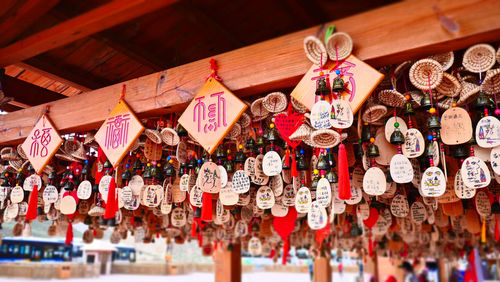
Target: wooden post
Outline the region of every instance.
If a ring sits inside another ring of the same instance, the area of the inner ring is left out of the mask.
[[[319,257],[314,261],[313,268],[313,281],[316,282],[332,282],[332,269],[330,263],[330,259],[328,258],[323,257]]]
[[[225,250],[219,250],[223,247],[219,247],[215,255],[215,282],[241,282],[242,280],[241,250],[241,244],[233,244],[233,248],[231,251]]]
[[[442,281],[448,281],[448,275],[447,271],[446,262],[445,258],[439,258],[437,262],[438,262],[438,270],[439,280]]]

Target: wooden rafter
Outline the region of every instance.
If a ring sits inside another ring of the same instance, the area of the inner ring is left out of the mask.
[[[355,43],[354,53],[360,58],[375,67],[419,58],[436,53],[465,48],[475,43],[498,40],[500,36],[500,22],[498,18],[500,10],[497,0],[472,1],[468,0],[443,0],[437,3],[442,14],[456,21],[460,26],[460,30],[455,34],[450,33],[442,27],[438,16],[433,8],[435,0],[409,0],[339,20],[334,22],[338,30],[345,31],[351,35]],[[312,34],[322,35],[327,25],[322,25],[215,56],[220,68],[218,72],[227,87],[241,97],[287,87],[295,85],[312,64],[304,56],[303,45],[303,38]],[[125,82],[127,86],[126,100],[137,114],[143,117],[182,110],[192,99],[203,84],[208,72],[209,60],[205,59]],[[81,131],[91,129],[99,126],[119,99],[122,83],[52,102],[50,117],[61,132]],[[43,105],[0,116],[0,144],[20,142],[30,131],[43,110]]]
[[[176,2],[178,0],[114,0],[95,9],[76,17],[58,24],[52,27],[0,49],[0,66],[5,66],[19,62],[28,59],[52,49],[59,47],[125,22],[132,19],[146,14]]]
[[[8,103],[16,106],[24,108],[30,107],[54,101],[65,98],[66,96],[35,85],[13,77],[6,75],[2,79],[2,87],[4,92],[6,96],[13,97],[14,101]]]

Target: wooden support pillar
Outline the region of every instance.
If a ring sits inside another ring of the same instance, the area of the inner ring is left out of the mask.
[[[446,265],[446,261],[445,258],[439,258],[437,262],[438,262],[438,270],[439,280],[442,281],[448,281],[448,273]]]
[[[234,244],[231,251],[226,250],[222,250],[222,246],[218,248],[215,254],[215,282],[242,282],[242,275],[241,252],[241,244]]]
[[[320,257],[314,261],[313,268],[313,281],[316,282],[332,282],[332,269],[330,263],[330,258]]]

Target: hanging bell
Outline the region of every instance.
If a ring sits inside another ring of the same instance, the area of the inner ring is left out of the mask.
[[[428,110],[432,107],[431,98],[428,92],[426,92],[424,96],[422,98],[420,102],[422,110]]]
[[[252,225],[252,232],[257,233],[260,231],[260,228],[258,223],[256,222],[258,221],[254,221]]]
[[[215,158],[218,159],[225,159],[226,157],[226,153],[224,147],[221,145],[219,145],[215,152]]]
[[[395,128],[395,129],[391,135],[390,138],[390,143],[394,145],[400,145],[404,143],[405,141],[403,133],[398,129],[400,128]]]
[[[152,165],[151,168],[151,172],[152,178],[159,178],[160,176],[160,172],[157,166],[156,165]],[[175,173],[174,174],[175,176]]]
[[[144,178],[148,179],[151,178],[152,178],[151,169],[151,167],[149,163],[148,163],[145,168],[144,170],[143,177]]]
[[[197,161],[195,157],[194,156],[190,158],[188,162],[187,167],[189,169],[195,169],[197,166]]]
[[[491,206],[491,213],[494,214],[500,214],[500,205],[496,200]]]
[[[439,121],[439,116],[434,114],[431,114],[427,121],[427,125],[430,130],[437,130],[441,128],[440,119]]]
[[[326,179],[331,183],[338,183],[338,177],[337,173],[333,170],[329,170],[325,176]]]
[[[261,148],[265,146],[265,140],[263,136],[264,135],[259,135],[257,138],[256,142],[256,146],[257,148]]]
[[[359,144],[356,146],[354,146],[354,151],[356,158],[357,159],[361,160],[364,155],[364,152],[363,147],[361,143],[357,143]]]
[[[289,159],[288,164],[287,166],[286,163],[286,154],[283,158],[282,163],[282,169],[287,169],[285,170],[291,169],[292,160],[292,156],[290,155],[288,159]],[[291,155],[291,152],[290,153]]]
[[[83,174],[84,176],[89,174],[89,165],[87,160],[86,160],[81,172],[82,176]]]
[[[163,170],[166,177],[175,177],[175,169],[173,165],[169,162],[168,161],[165,165]]]
[[[403,111],[404,115],[409,116],[416,114],[415,113],[413,106],[411,103],[412,102],[407,101],[405,104],[404,109]]]
[[[25,176],[23,172],[21,171],[19,171],[16,177],[16,181],[19,183],[23,183],[26,177]]]
[[[318,170],[322,170],[325,171],[329,169],[330,167],[330,165],[325,154],[320,154],[319,160],[317,166]]]
[[[459,159],[464,159],[468,157],[468,154],[464,146],[460,145],[459,146],[455,146],[453,153],[454,158]]]
[[[132,176],[130,171],[127,169],[122,173],[121,177],[123,181],[127,181],[131,179]]]
[[[279,136],[277,131],[274,125],[275,124],[270,124],[270,129],[267,134],[267,139],[272,145],[275,142],[279,140]]]
[[[133,167],[133,171],[134,173],[138,173],[139,171],[143,169],[142,163],[141,162],[139,158],[138,157],[134,163]]]
[[[241,150],[240,150],[236,153],[235,158],[235,162],[241,164],[245,162],[246,161],[246,157],[243,151]]]
[[[371,142],[368,148],[368,157],[373,158],[378,157],[380,155],[378,146]]]
[[[106,161],[103,166],[103,168],[108,169],[112,169],[113,167],[109,160],[106,160]]]
[[[64,185],[63,188],[64,190],[68,191],[72,191],[74,187],[74,185],[72,181],[67,180]]]
[[[324,95],[328,95],[330,94],[330,90],[327,85],[325,78],[322,76],[318,79],[317,88],[315,94],[319,96]]]
[[[332,91],[335,93],[339,94],[344,92],[345,90],[345,83],[342,78],[338,77],[336,77],[333,82]]]
[[[194,211],[193,216],[195,218],[200,218],[201,216],[201,212],[202,212],[201,208],[197,207],[196,207]]]
[[[56,178],[57,178],[57,174],[54,167],[52,167],[52,169],[49,175],[48,174],[48,179],[53,182],[55,182]]]
[[[181,165],[180,163],[179,173],[178,171],[178,176],[181,176],[187,173],[186,171],[187,165],[186,163],[182,163]]]
[[[434,146],[433,141],[429,141],[426,147],[425,156],[430,157],[428,158],[432,158],[434,155]]]
[[[188,133],[186,129],[180,124],[179,123],[177,128],[176,132],[177,130],[177,135],[180,137],[187,137],[188,135]]]
[[[31,164],[32,163],[30,163],[27,168],[27,172],[33,174],[31,173],[35,173],[35,169],[34,168]]]
[[[251,136],[249,136],[246,141],[245,148],[248,150],[253,150],[255,147],[256,142],[255,141]]]
[[[363,143],[367,143],[370,142],[371,134],[369,126],[368,127],[366,123],[365,126],[362,127],[361,140]]]
[[[308,166],[304,156],[303,154],[299,154],[298,160],[296,161],[297,163],[297,170],[299,171],[303,171],[308,170]]]
[[[227,160],[225,161],[224,166],[226,170],[227,173],[233,173],[234,171],[234,164],[231,157],[229,156]]]
[[[386,181],[387,183],[391,183],[394,182],[390,173],[390,171],[387,171],[386,174]]]
[[[482,112],[483,109],[487,107],[489,103],[488,98],[483,91],[479,91],[479,93],[474,103],[474,108],[480,112]]]
[[[316,189],[318,185],[319,179],[320,179],[318,174],[314,174],[314,177],[312,181],[311,182],[311,186],[310,190],[312,191],[316,191]]]

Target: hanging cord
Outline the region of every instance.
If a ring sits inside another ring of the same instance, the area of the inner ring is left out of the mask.
[[[207,76],[206,81],[207,81],[211,78],[212,78],[218,81],[222,81],[222,80],[217,74],[217,65],[215,59],[212,58],[210,61],[210,68],[211,72],[210,75]]]

